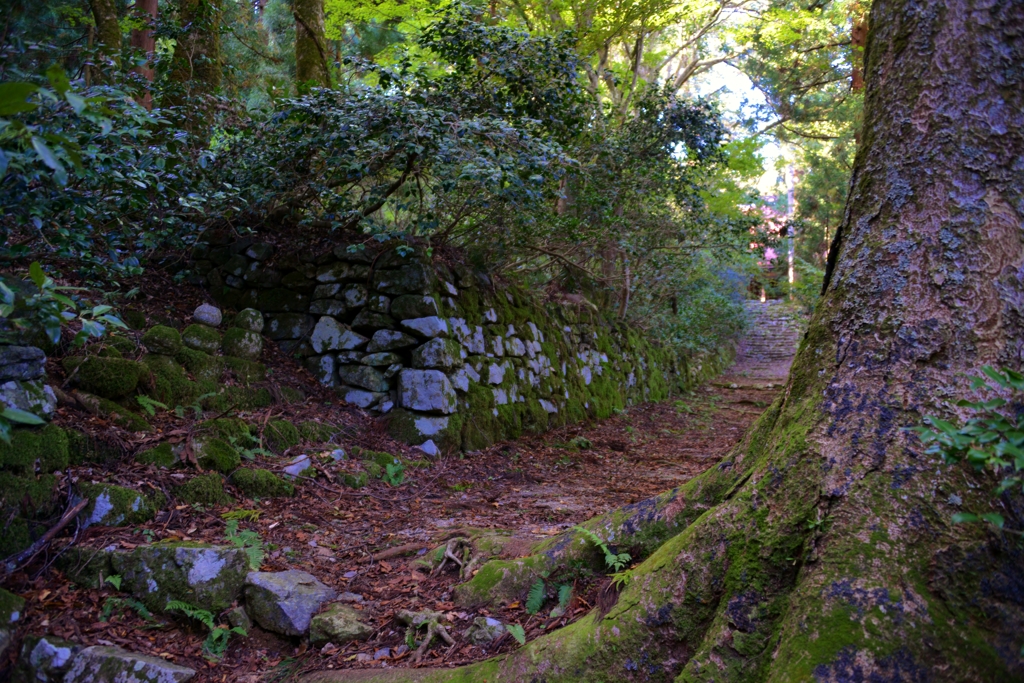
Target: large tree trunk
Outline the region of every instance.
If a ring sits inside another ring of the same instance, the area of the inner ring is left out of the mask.
[[[155,50],[155,36],[153,30],[158,14],[158,7],[157,0],[135,0],[135,13],[136,19],[144,24],[144,28],[133,28],[130,37],[130,43],[132,47],[141,51],[146,56],[146,63],[133,69],[150,83],[152,83],[155,75],[152,63]],[[147,109],[152,109],[152,94],[147,90],[139,103]]]
[[[120,65],[122,41],[121,30],[114,0],[90,0],[90,6],[96,26],[96,35],[100,48],[101,56],[107,63],[97,70],[98,80],[113,81],[112,74],[105,71],[112,65],[114,72],[120,69]]]
[[[329,87],[330,81],[328,62],[329,55],[326,42],[324,26],[324,0],[294,0],[293,8],[296,25],[295,51],[296,55],[296,80],[300,93],[311,86],[318,87]]]
[[[786,390],[728,459],[680,489],[609,516],[592,528],[623,533],[657,523],[677,532],[632,572],[632,581],[606,615],[595,612],[504,657],[456,670],[392,670],[380,680],[539,681],[994,681],[1024,680],[1024,554],[1019,535],[997,533],[982,525],[954,525],[953,513],[998,511],[1018,533],[1024,525],[1020,498],[994,497],[994,479],[929,456],[906,427],[919,424],[923,415],[950,414],[949,400],[970,393],[969,376],[988,363],[1020,369],[1024,352],[1024,10],[1022,2],[877,0],[869,21],[864,139],[854,170],[845,219],[834,244],[825,292],[795,361]],[[469,584],[500,581],[532,565],[524,560],[494,571],[485,566]],[[561,539],[537,557],[548,570],[568,552],[571,539]],[[348,674],[319,672],[312,680],[347,680]]]
[[[178,115],[183,125],[190,130],[201,140],[206,140],[209,134],[209,123],[212,118],[212,108],[205,96],[214,94],[221,88],[222,70],[220,47],[220,33],[221,15],[220,0],[178,0],[178,11],[182,32],[176,39],[169,75],[173,84],[168,90],[163,105],[179,109]]]

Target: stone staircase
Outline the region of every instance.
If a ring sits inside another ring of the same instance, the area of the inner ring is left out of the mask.
[[[736,363],[730,374],[738,373],[753,377],[772,378],[784,378],[787,374],[791,363],[807,325],[807,317],[799,308],[784,300],[770,300],[763,302],[754,300],[745,302],[745,310],[748,322],[747,332],[738,344]]]

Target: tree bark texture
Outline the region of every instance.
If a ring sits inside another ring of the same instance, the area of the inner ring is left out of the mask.
[[[216,91],[221,86],[222,70],[220,50],[220,32],[221,12],[219,0],[179,0],[179,17],[184,33],[177,38],[173,55],[170,75],[172,80],[184,85],[187,93],[208,94]]]
[[[114,0],[90,0],[90,5],[96,27],[96,37],[99,44],[102,57],[112,63],[115,71],[120,69],[122,40],[120,24],[118,20],[117,9]],[[111,75],[103,73],[109,66],[103,65],[98,71],[101,80],[112,81]]]
[[[324,25],[325,21],[323,0],[294,0],[293,8],[296,25],[295,29],[296,79],[300,92],[311,86],[316,87],[330,87],[330,78],[328,64],[329,55],[325,35]]]
[[[512,654],[456,670],[392,670],[377,676],[319,672],[308,680],[552,681],[816,681],[943,682],[1024,680],[1024,554],[1020,535],[951,521],[955,512],[999,512],[1017,533],[1024,527],[1024,505],[1019,496],[994,496],[995,478],[929,456],[907,427],[920,424],[924,415],[952,416],[954,399],[972,396],[969,379],[986,364],[1022,369],[1024,341],[1024,2],[877,0],[872,8],[867,49],[865,123],[843,224],[832,247],[830,278],[781,395],[727,459],[678,489],[591,521],[587,526],[613,546],[628,547],[639,538],[666,538],[631,574],[615,605],[529,643]],[[529,558],[488,563],[454,595],[486,602],[508,587],[520,592],[541,572],[553,570],[586,545],[576,534],[542,543]]]
[[[135,16],[138,21],[144,24],[145,28],[133,28],[130,37],[130,43],[132,47],[142,52],[146,58],[146,64],[133,69],[149,82],[153,82],[155,74],[152,64],[156,44],[153,30],[158,14],[158,7],[157,0],[135,0]],[[152,108],[152,95],[147,91],[140,102],[147,110]]]

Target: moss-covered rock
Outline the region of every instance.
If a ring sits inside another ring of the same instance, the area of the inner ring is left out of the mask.
[[[225,332],[221,346],[222,350],[226,355],[253,360],[258,359],[262,353],[263,345],[263,337],[258,333],[237,327],[232,327]]]
[[[184,329],[181,336],[183,344],[189,348],[211,354],[219,350],[221,345],[221,334],[215,329],[206,325],[196,324],[192,324]]]
[[[189,404],[197,394],[198,388],[197,384],[190,379],[184,368],[180,365],[170,356],[158,354],[147,354],[141,361],[149,368],[153,382],[151,393],[152,397],[170,407]]]
[[[369,474],[366,472],[360,472],[358,473],[346,473],[343,477],[343,483],[350,488],[357,489],[361,488],[367,484],[369,479]]]
[[[303,440],[313,443],[328,443],[339,430],[335,426],[325,423],[313,421],[305,421],[298,425],[299,433]]]
[[[152,353],[173,356],[179,351],[182,345],[182,341],[181,334],[173,328],[163,325],[156,325],[146,332],[142,337],[142,344]]]
[[[107,399],[100,399],[98,402],[98,409],[99,413],[113,420],[116,425],[128,431],[139,432],[149,431],[151,427],[147,421],[139,414],[119,404]]]
[[[239,548],[177,543],[161,543],[137,548],[130,553],[116,553],[112,559],[113,567],[122,577],[121,589],[130,593],[153,611],[164,611],[168,602],[175,599],[186,602],[195,607],[216,613],[230,606],[240,595],[249,567],[247,554]]]
[[[17,475],[10,472],[0,471],[0,499],[10,513],[19,513],[29,519],[42,519],[56,512],[56,489],[57,481],[55,476],[51,474],[29,474]]]
[[[177,487],[174,492],[176,496],[186,503],[210,506],[230,504],[233,499],[224,490],[222,478],[219,474],[213,473],[197,475],[181,486]]]
[[[69,452],[69,462],[76,465],[86,463],[92,463],[106,465],[112,464],[121,458],[124,454],[122,447],[117,443],[105,440],[74,430],[66,430]]]
[[[173,359],[187,370],[198,383],[208,382],[212,383],[218,381],[225,367],[225,360],[218,356],[211,355],[202,351],[184,347],[180,350]]]
[[[243,420],[239,418],[218,418],[204,422],[200,426],[204,431],[237,447],[246,448],[256,444],[257,440],[251,434],[249,425]]]
[[[294,495],[294,485],[290,482],[283,480],[270,471],[262,469],[249,469],[244,468],[235,470],[230,479],[231,483],[235,485],[249,498],[260,498],[289,497]]]
[[[233,327],[259,334],[263,331],[264,321],[262,313],[260,311],[250,308],[240,310],[231,323]]]
[[[150,464],[160,467],[173,467],[177,462],[177,458],[170,443],[162,443],[155,447],[144,451],[138,454],[135,459],[137,463]]]
[[[261,387],[224,387],[220,392],[203,400],[204,409],[222,412],[233,410],[252,410],[269,406],[273,403],[273,398],[268,389]]]
[[[68,579],[81,586],[92,588],[102,588],[107,577],[115,574],[112,563],[113,551],[101,548],[90,548],[78,546],[70,546],[59,555],[55,563],[56,567],[62,571]]]
[[[237,380],[246,385],[263,381],[266,377],[266,368],[263,364],[247,359],[229,356],[225,356],[223,359],[225,365],[231,373]]]
[[[285,403],[301,403],[306,400],[306,395],[300,390],[293,387],[281,386],[279,390]]]
[[[69,374],[73,374],[73,382],[89,392],[108,399],[119,399],[134,392],[141,379],[149,374],[145,365],[121,358],[108,358],[93,356],[88,358],[74,357],[64,358],[64,366]]]
[[[13,472],[26,473],[40,472],[49,473],[66,468],[69,462],[69,444],[67,432],[55,425],[48,425],[38,429],[32,428],[16,429],[12,431],[10,443],[0,441],[0,466]]]
[[[238,451],[232,444],[217,438],[202,436],[193,441],[193,446],[199,465],[204,468],[225,474],[229,474],[241,465],[241,457]]]
[[[264,440],[271,450],[280,453],[291,447],[300,444],[300,436],[299,431],[291,422],[284,420],[270,420],[263,433]]]
[[[163,495],[159,493],[146,495],[134,490],[110,484],[79,483],[78,487],[80,494],[91,501],[81,513],[85,525],[119,526],[147,522],[154,518],[156,511],[164,505],[166,501]]]
[[[398,408],[393,410],[388,426],[389,434],[399,441],[414,445],[419,445],[429,440],[433,440],[435,444],[443,450],[456,449],[460,447],[462,439],[462,428],[464,416],[458,413],[445,416],[425,415]],[[484,423],[489,423],[490,419],[485,419]]]

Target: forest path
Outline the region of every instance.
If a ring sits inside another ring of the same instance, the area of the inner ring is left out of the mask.
[[[462,634],[477,616],[492,616],[506,623],[522,623],[531,639],[543,633],[544,621],[527,614],[519,602],[466,611],[453,604],[450,591],[460,581],[453,571],[434,576],[420,562],[424,553],[451,538],[482,530],[507,530],[514,536],[504,552],[513,557],[537,541],[606,512],[682,484],[719,462],[737,443],[782,388],[791,358],[761,355],[749,337],[743,341],[737,363],[729,371],[688,394],[668,401],[633,406],[612,417],[499,443],[481,451],[407,469],[404,483],[393,487],[376,480],[360,490],[346,489],[328,478],[303,487],[299,497],[258,501],[259,519],[243,526],[258,533],[267,554],[261,571],[304,570],[340,591],[361,595],[360,618],[375,630],[368,640],[319,649],[252,627],[247,638],[235,638],[222,660],[206,663],[200,650],[205,633],[182,619],[144,621],[110,585],[89,588],[72,585],[53,572],[25,581],[18,592],[31,596],[26,615],[26,632],[48,633],[84,644],[110,644],[168,659],[199,671],[193,683],[283,681],[311,671],[410,665],[403,629],[393,621],[399,609],[444,611],[456,645],[434,648],[423,662],[429,666],[449,666],[480,660],[517,646],[509,637],[486,647],[469,643]],[[129,549],[158,539],[224,543],[224,508],[205,509],[179,506],[170,517],[133,528],[94,528],[79,541],[84,547]],[[577,620],[593,604],[600,577],[589,576],[575,582],[579,603],[559,623]]]

